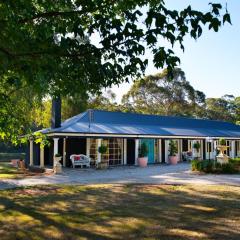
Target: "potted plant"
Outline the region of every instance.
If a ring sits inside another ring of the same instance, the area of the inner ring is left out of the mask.
[[[175,141],[171,140],[169,144],[169,163],[174,165],[177,164],[178,160],[177,151],[178,153],[177,148],[177,146]]]
[[[108,167],[108,159],[104,159],[102,155],[106,153],[107,151],[107,146],[103,145],[101,145],[100,147],[99,145],[98,151],[101,155],[101,163],[100,161],[97,165],[97,168],[102,169],[104,169]]]
[[[148,148],[146,144],[146,143],[143,142],[140,147],[139,149],[138,160],[138,165],[141,167],[146,167],[148,162]]]
[[[226,146],[226,140],[224,138],[220,138],[219,141],[219,145],[222,146]]]
[[[201,144],[199,142],[195,142],[193,145],[193,147],[196,151],[197,155],[196,153],[196,158],[199,158],[199,151],[201,147]]]

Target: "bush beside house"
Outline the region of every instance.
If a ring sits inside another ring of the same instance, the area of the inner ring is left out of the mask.
[[[240,173],[240,158],[235,158],[237,159],[230,159],[228,163],[222,164],[219,163],[214,160],[192,160],[191,163],[192,171],[197,171],[206,173],[210,173],[229,174]]]

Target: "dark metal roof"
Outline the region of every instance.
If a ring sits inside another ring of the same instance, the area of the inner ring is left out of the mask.
[[[228,122],[198,119],[168,116],[151,115],[117,112],[113,112],[98,110],[89,110],[85,112],[75,116],[63,122],[60,128],[50,129],[46,129],[41,132],[46,133],[85,133],[108,134],[141,135],[177,136],[208,137],[206,136],[215,137],[223,137],[240,138],[240,126]],[[89,111],[92,111],[93,119],[89,125]]]

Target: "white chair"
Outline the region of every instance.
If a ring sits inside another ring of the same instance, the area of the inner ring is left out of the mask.
[[[77,166],[84,167],[82,166],[90,167],[90,165],[91,159],[87,156],[83,154],[74,154],[70,156],[70,159],[72,163],[72,167],[75,168],[75,166]]]

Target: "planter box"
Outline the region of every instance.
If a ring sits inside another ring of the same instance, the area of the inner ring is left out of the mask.
[[[107,169],[108,167],[108,161],[103,161],[105,162],[101,162],[97,164],[97,169]]]

